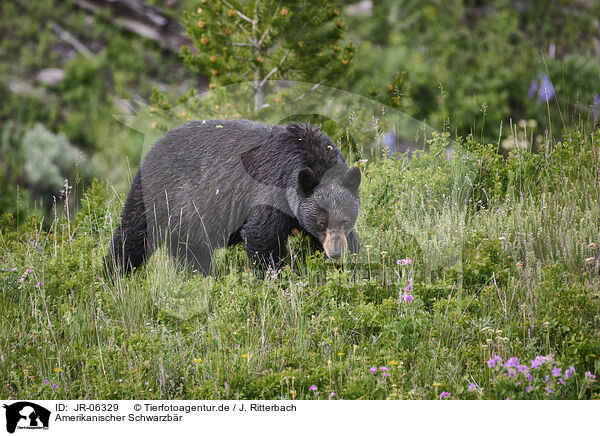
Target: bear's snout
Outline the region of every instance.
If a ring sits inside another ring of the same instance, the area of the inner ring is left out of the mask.
[[[323,245],[325,252],[328,258],[337,259],[341,257],[347,248],[347,240],[345,235],[343,231],[339,230],[327,230],[326,235]]]

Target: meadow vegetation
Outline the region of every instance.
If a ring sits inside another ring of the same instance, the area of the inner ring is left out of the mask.
[[[457,140],[452,157],[446,157],[447,133],[434,136],[427,152],[363,162],[362,209],[357,227],[363,246],[360,254],[341,263],[323,260],[298,234],[289,241],[289,266],[262,279],[251,273],[242,246],[218,251],[214,277],[182,273],[162,250],[134,275],[110,281],[104,277],[102,261],[124,200],[101,182],[94,182],[85,192],[80,209],[74,217],[58,206],[48,223],[35,216],[19,221],[9,214],[2,215],[0,239],[0,348],[1,398],[28,398],[347,399],[593,399],[600,393],[595,376],[600,373],[600,292],[597,262],[600,214],[598,133],[576,130],[559,142],[547,141],[538,153],[512,151],[506,158],[496,153],[497,144],[481,145],[470,137]],[[67,183],[59,203],[70,194]]]

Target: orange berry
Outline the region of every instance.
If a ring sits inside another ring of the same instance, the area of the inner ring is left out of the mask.
[[[263,57],[257,57],[256,61],[260,63],[263,63],[264,62],[262,58]]]
[[[274,100],[275,103],[279,103],[281,101],[279,97],[276,97]]]
[[[394,90],[393,89],[393,88],[392,84],[388,84],[387,86],[387,90],[390,91]]]
[[[333,46],[333,50],[336,52],[339,51],[339,47],[337,44]]]
[[[288,14],[288,10],[285,8],[283,8],[280,13],[281,13],[282,16],[287,16]]]
[[[204,25],[207,24],[203,21],[199,21],[198,23],[198,27],[202,28],[206,26]]]
[[[215,55],[211,55],[209,58],[209,61],[214,63],[215,62],[217,61],[217,57]]]
[[[205,37],[202,37],[200,40],[201,44],[203,45],[207,45],[208,41],[209,40]]]
[[[231,29],[227,28],[226,27],[225,32],[228,36],[229,35],[232,33]]]
[[[301,41],[299,41],[298,44],[299,47],[303,47],[303,42]]]
[[[349,60],[347,59],[343,59],[342,62],[345,66],[346,65],[349,63]]]
[[[218,70],[214,69],[211,71],[212,76],[213,75],[214,76],[218,75]]]
[[[232,17],[236,15],[236,14],[235,10],[231,9],[230,11],[229,9],[228,16],[231,17]]]
[[[198,14],[200,14],[204,11],[200,8],[198,8],[197,11]]]

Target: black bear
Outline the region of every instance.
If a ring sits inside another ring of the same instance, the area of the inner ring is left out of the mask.
[[[270,267],[277,269],[285,259],[287,239],[293,229],[303,230],[309,235],[315,246],[331,258],[339,258],[345,251],[358,252],[359,240],[353,229],[359,212],[359,189],[361,174],[357,167],[350,168],[337,148],[323,132],[309,124],[271,125],[243,120],[206,120],[187,123],[165,134],[148,153],[134,178],[122,212],[121,223],[114,234],[107,262],[111,268],[127,272],[143,263],[158,245],[166,243],[174,257],[206,274],[210,274],[211,256],[216,248],[243,242],[250,261],[260,268]]]

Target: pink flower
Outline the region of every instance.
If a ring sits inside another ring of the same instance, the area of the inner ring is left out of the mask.
[[[57,384],[53,384],[52,387],[54,389],[58,389],[58,385]]]
[[[557,367],[554,367],[551,372],[554,377],[559,377],[561,374],[561,369]]]
[[[488,362],[488,367],[490,368],[494,368],[498,362],[499,362],[503,359],[500,356],[496,355],[495,356],[489,359]]]
[[[450,397],[451,394],[448,392],[442,392],[439,397],[439,400],[443,400],[442,399]]]
[[[574,366],[570,366],[565,372],[565,378],[568,379],[574,374],[575,370]]]
[[[378,370],[377,368],[373,366],[373,367],[370,368],[369,371],[370,372],[373,374],[375,374]]]
[[[309,391],[317,391],[317,389],[316,385],[311,385],[309,389]]]
[[[386,372],[390,370],[387,368],[387,367],[383,366],[379,368],[380,370]]]
[[[585,374],[586,377],[592,379],[596,378],[596,376],[592,373],[590,372],[592,371],[587,371]]]
[[[45,380],[44,378],[43,383],[50,385],[50,383],[46,378]]]

